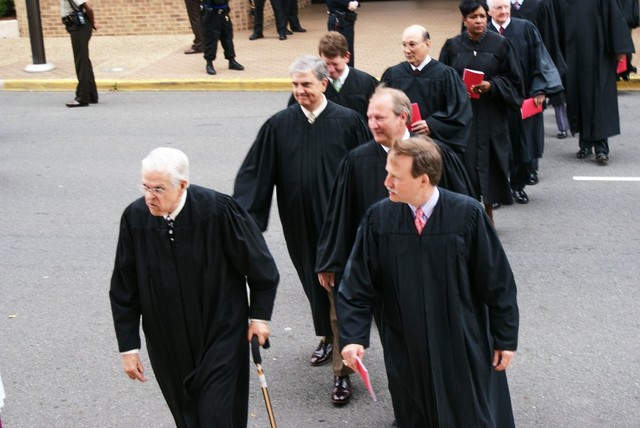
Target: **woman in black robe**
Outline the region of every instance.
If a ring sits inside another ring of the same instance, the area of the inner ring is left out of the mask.
[[[509,43],[503,36],[487,31],[487,16],[488,6],[483,1],[463,0],[460,5],[465,31],[453,38],[447,40],[441,51],[439,60],[455,69],[462,77],[465,68],[484,72],[483,82],[468,89],[479,94],[480,98],[471,98],[473,117],[472,131],[465,153],[465,165],[477,194],[481,196],[488,215],[493,222],[492,204],[512,204],[513,200],[509,182],[509,166],[510,142],[507,118],[507,108],[518,110],[522,101],[522,87],[517,62]]]

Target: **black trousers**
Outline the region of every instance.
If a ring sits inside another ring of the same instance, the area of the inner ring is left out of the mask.
[[[233,26],[228,14],[229,8],[225,10],[221,9],[211,9],[213,10],[204,9],[202,17],[203,21],[204,51],[204,58],[208,61],[212,61],[216,59],[218,41],[220,41],[224,51],[224,55],[227,60],[235,58],[235,54],[233,42]]]
[[[346,38],[348,44],[348,48],[350,53],[350,59],[348,65],[354,67],[355,60],[354,41],[354,29],[355,21],[348,21],[333,14],[330,14],[328,18],[328,31],[336,31],[341,34]]]
[[[98,94],[92,66],[89,56],[89,42],[93,30],[90,23],[80,26],[75,26],[67,28],[71,38],[75,67],[78,83],[75,96],[75,100],[82,103],[98,103]]]
[[[201,0],[185,0],[185,4],[189,20],[192,30],[194,37],[192,48],[196,50],[204,50],[203,29],[201,11]]]
[[[596,154],[602,154],[609,155],[609,150],[608,139],[604,139],[592,141],[585,140],[584,141],[580,133],[579,138],[579,149],[593,149]]]
[[[282,0],[270,0],[274,13],[276,27],[279,35],[286,35],[287,15],[284,10]],[[255,0],[254,32],[255,34],[263,34],[264,8],[266,0]]]

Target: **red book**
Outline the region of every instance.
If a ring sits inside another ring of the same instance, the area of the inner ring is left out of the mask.
[[[619,74],[623,73],[627,71],[627,59],[625,54],[617,63],[617,69],[616,74]]]
[[[366,388],[373,400],[374,401],[378,401],[372,387],[368,371],[364,365],[359,357],[356,357],[357,371],[360,375],[364,383]]]
[[[411,123],[407,125],[408,130],[411,131],[411,125],[416,122],[422,120],[420,111],[417,103],[412,103],[411,106],[412,110]]]
[[[463,76],[462,77],[470,97],[476,99],[480,98],[480,93],[475,93],[471,91],[471,87],[480,84],[483,80],[484,76],[484,72],[465,68],[463,72]]]
[[[534,115],[541,113],[543,109],[543,105],[542,103],[538,106],[535,105],[534,98],[529,98],[524,100],[521,106],[521,115],[523,120]]]

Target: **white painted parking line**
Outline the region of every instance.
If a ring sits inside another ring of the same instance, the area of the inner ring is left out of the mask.
[[[640,177],[607,177],[585,176],[575,176],[572,178],[576,181],[612,181],[631,182],[635,182],[640,181]]]

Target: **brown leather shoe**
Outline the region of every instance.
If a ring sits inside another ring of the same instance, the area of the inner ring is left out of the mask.
[[[352,387],[351,382],[349,376],[334,376],[334,385],[333,390],[331,396],[331,400],[334,405],[342,405],[347,404],[350,400],[352,396]]]
[[[333,348],[331,341],[327,342],[321,340],[318,346],[314,352],[313,352],[309,363],[313,366],[318,366],[322,365],[326,363],[330,360],[332,356]]]

